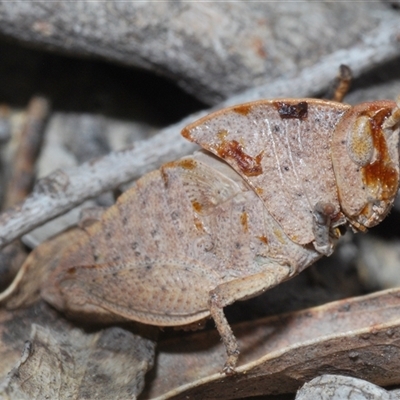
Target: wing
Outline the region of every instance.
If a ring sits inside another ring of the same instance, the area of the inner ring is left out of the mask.
[[[329,202],[335,206],[335,211],[339,213],[339,204],[331,157],[331,138],[336,126],[344,113],[351,106],[327,101],[304,99],[285,99],[276,101],[259,101],[225,109],[205,117],[182,130],[183,136],[197,143],[207,150],[229,163],[248,183],[263,201],[267,209],[293,241],[300,244],[311,243],[314,238],[312,230],[312,210],[318,201]]]
[[[69,262],[72,258],[61,261],[59,267],[52,273],[42,291],[43,297],[57,308],[78,314],[94,314],[103,319],[115,315],[155,325],[184,325],[201,319],[209,314],[208,305],[209,293],[221,280],[217,267],[226,261],[207,250],[213,248],[212,237],[203,225],[201,216],[212,214],[215,209],[224,204],[241,192],[241,187],[227,176],[209,166],[192,158],[187,158],[169,164],[141,178],[134,187],[120,196],[116,204],[106,211],[99,222],[94,223],[85,228],[90,245],[85,249],[93,252],[92,261],[87,264]],[[219,230],[213,235],[220,235]]]

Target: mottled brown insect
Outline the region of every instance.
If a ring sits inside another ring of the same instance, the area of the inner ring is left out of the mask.
[[[223,312],[223,308],[231,303],[257,295],[302,271],[322,256],[331,254],[340,235],[339,226],[350,226],[355,231],[363,231],[379,223],[387,214],[393,203],[399,184],[399,163],[398,146],[400,113],[399,106],[391,101],[379,101],[361,104],[354,107],[340,103],[313,99],[282,99],[273,101],[259,101],[228,108],[209,115],[186,127],[182,133],[184,137],[199,144],[204,149],[192,155],[168,164],[138,180],[135,186],[120,197],[115,205],[103,214],[101,220],[86,228],[94,256],[92,266],[79,261],[86,256],[75,243],[75,256],[60,262],[42,289],[42,296],[57,308],[68,312],[105,317],[114,316],[159,326],[178,326],[190,324],[209,316],[213,317],[227,350],[226,373],[234,370],[239,354],[237,343]],[[112,255],[106,257],[102,249],[108,249]],[[117,241],[113,238],[117,232],[122,239]]]

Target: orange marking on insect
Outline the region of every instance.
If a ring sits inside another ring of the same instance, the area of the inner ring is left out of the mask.
[[[181,134],[183,137],[191,141],[192,139],[192,138],[190,134],[190,129],[189,131],[188,127],[186,127],[182,129]]]
[[[203,207],[202,206],[198,201],[194,200],[193,202],[192,200],[192,205],[194,210],[199,213],[201,212]]]
[[[275,237],[279,240],[280,243],[284,244],[285,242],[283,234],[284,233],[280,230],[275,229],[274,232]]]
[[[223,129],[223,130],[218,131],[217,135],[220,140],[223,141],[224,141],[228,134],[228,131]]]
[[[176,165],[182,168],[189,170],[191,170],[195,168],[197,164],[196,161],[192,160],[193,159],[185,158],[187,159],[183,159],[177,162]]]
[[[389,108],[382,108],[370,117],[370,124],[373,140],[373,145],[376,151],[376,158],[373,162],[368,164],[363,167],[363,177],[366,185],[375,191],[380,191],[379,198],[383,200],[387,200],[391,198],[396,194],[398,181],[398,174],[390,158],[382,126],[384,119],[390,115],[392,110]]]
[[[194,218],[194,222],[196,229],[203,232],[205,231],[204,226],[201,220],[195,215]]]
[[[254,158],[244,152],[243,146],[236,140],[222,142],[216,149],[219,156],[224,159],[231,159],[236,161],[238,168],[247,176],[257,176],[263,173],[261,162],[263,154],[263,150],[256,156]]]
[[[258,239],[265,244],[268,244],[268,240],[266,236],[262,235],[264,236],[257,236]]]
[[[172,163],[173,165],[172,161],[171,163],[168,163],[161,167],[160,170],[161,176],[164,183],[165,187],[168,187],[168,175],[165,170],[167,168],[172,167]]]
[[[252,108],[252,106],[247,104],[242,104],[244,105],[237,106],[233,108],[233,111],[237,113],[241,114],[245,116],[248,115]]]
[[[240,217],[240,220],[242,225],[244,229],[244,232],[248,232],[248,216],[246,212],[243,212]]]

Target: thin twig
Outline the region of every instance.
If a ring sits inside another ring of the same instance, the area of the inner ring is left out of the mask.
[[[31,192],[35,177],[35,165],[41,147],[42,139],[49,113],[49,103],[47,99],[40,97],[33,97],[29,103],[24,123],[20,132],[17,133],[18,145],[11,163],[11,169],[7,187],[4,196],[4,207],[8,207],[22,201]],[[26,258],[27,254],[26,250],[19,240],[15,240],[0,251],[0,290],[6,287],[13,278]]]
[[[38,181],[32,194],[22,204],[9,209],[0,215],[0,247],[4,245],[45,222],[67,211],[86,200],[103,192],[114,188],[160,166],[164,162],[178,158],[190,153],[195,149],[194,145],[183,140],[180,136],[181,129],[189,123],[215,109],[216,108],[191,115],[180,122],[160,131],[160,133],[149,140],[138,142],[133,149],[112,153],[100,159],[82,164],[81,166],[63,171],[59,170]],[[400,26],[397,19],[393,21],[386,21],[364,38],[358,45],[351,48],[337,51],[322,59],[315,65],[303,71],[296,77],[285,77],[247,91],[222,102],[218,108],[262,98],[289,97],[304,97],[313,96],[327,89],[340,64],[349,64],[355,77],[377,65],[391,60],[400,55]]]
[[[34,184],[35,176],[35,165],[41,147],[43,135],[48,117],[49,113],[49,101],[42,97],[33,97],[29,103],[27,110],[26,118],[18,138],[18,145],[11,168],[12,167],[5,195],[4,204],[3,208],[7,208],[15,204],[24,200],[31,191]]]

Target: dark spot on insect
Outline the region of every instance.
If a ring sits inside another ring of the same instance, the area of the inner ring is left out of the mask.
[[[235,162],[242,173],[247,176],[257,176],[263,173],[261,162],[263,155],[263,151],[258,154],[257,156],[253,157],[245,153],[243,147],[240,143],[235,140],[230,141],[223,141],[216,149],[217,153],[221,158],[233,160]]]
[[[113,277],[117,277],[118,275],[118,273],[117,272],[113,272],[112,275]]]
[[[238,249],[242,248],[241,247],[241,243],[237,242],[235,244],[235,248]]]
[[[292,104],[284,102],[273,102],[274,107],[278,110],[279,116],[283,119],[298,119],[303,120],[307,118],[308,114],[308,102],[300,102],[296,104]]]
[[[241,217],[240,215],[240,220],[244,230],[244,232],[248,232],[248,216],[246,212],[242,212]]]
[[[174,210],[171,214],[172,221],[173,220],[174,220],[178,219],[179,215],[179,213],[175,211]]]
[[[280,132],[280,127],[278,125],[274,125],[274,127],[273,128],[276,133]]]
[[[71,275],[75,274],[76,272],[76,267],[70,267],[69,269],[68,267],[67,273]]]
[[[162,179],[164,183],[165,188],[167,188],[169,183],[168,175],[166,171],[166,165],[164,165],[164,166],[160,168],[160,171]],[[145,201],[143,204],[143,208],[145,205]]]
[[[268,240],[266,236],[262,235],[264,236],[258,236],[257,238],[262,242],[265,244],[268,244]]]
[[[146,270],[148,271],[152,269],[152,265],[151,264],[147,264],[145,267]]]
[[[245,105],[240,105],[233,108],[233,111],[237,113],[241,114],[245,116],[248,115],[252,108],[252,107],[253,106],[244,104]]]
[[[381,107],[380,109],[376,109],[372,108],[365,113],[370,117],[369,121],[372,134],[374,148],[376,151],[376,157],[374,161],[362,167],[364,182],[366,185],[376,193],[380,193],[379,198],[382,200],[387,200],[393,197],[397,191],[398,181],[398,174],[390,158],[388,149],[383,130],[382,125],[386,118],[391,114],[392,110],[390,107]]]
[[[198,213],[200,213],[202,210],[202,206],[199,202],[194,200],[193,202],[192,200],[192,205],[194,210]]]
[[[93,254],[93,257],[95,262],[98,261],[99,257],[99,255],[97,254]]]
[[[285,171],[289,171],[289,167],[288,166],[284,166],[283,168]]]
[[[341,144],[344,145],[346,144],[346,141],[345,140],[341,140]]]

